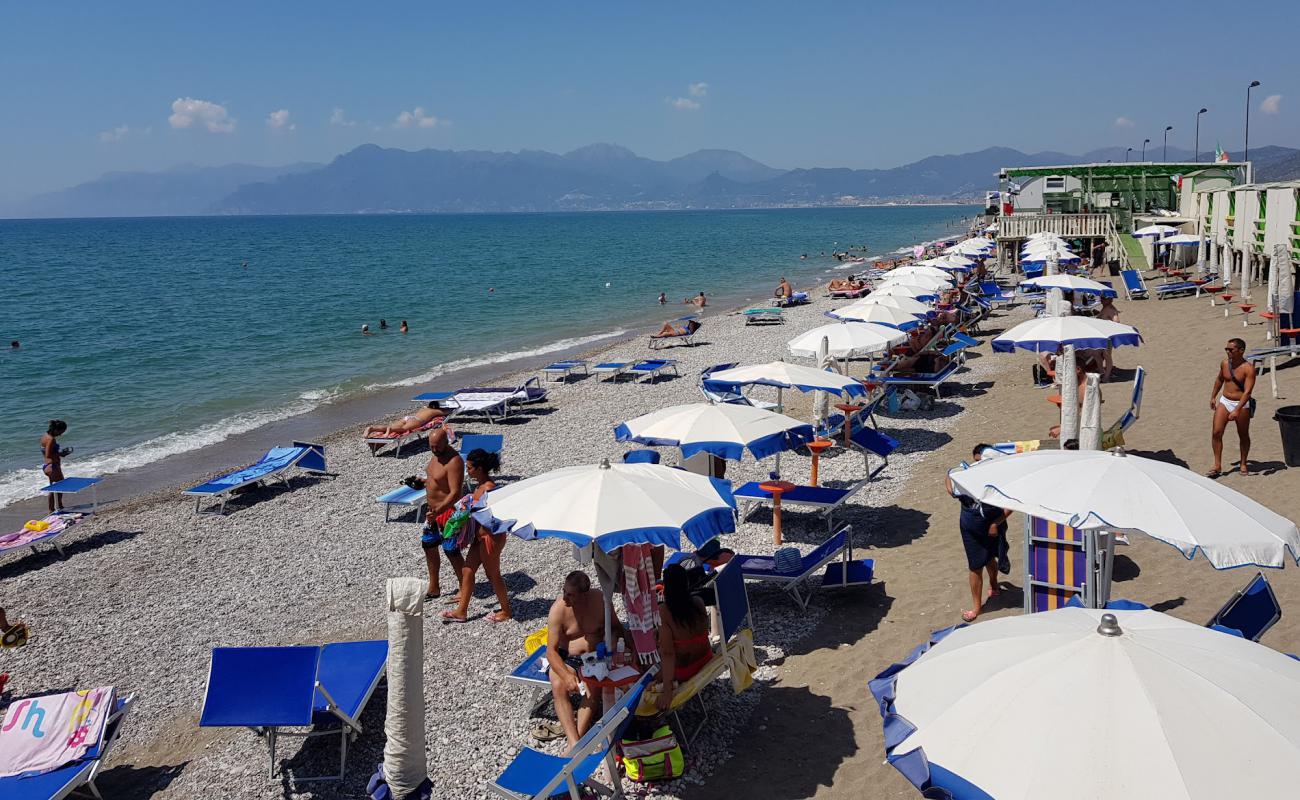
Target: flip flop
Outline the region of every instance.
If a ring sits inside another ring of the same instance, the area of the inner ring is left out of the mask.
[[[556,722],[543,722],[534,727],[530,733],[533,738],[540,742],[548,742],[563,738],[565,735],[560,725]]]
[[[499,611],[486,615],[485,619],[494,624],[513,621],[513,616],[501,616],[501,612]]]
[[[1215,470],[1211,469],[1205,473],[1205,477],[1212,479],[1216,479],[1222,476],[1223,472],[1219,470]]]
[[[454,615],[454,612],[450,611],[442,612],[441,617],[443,624],[463,624],[468,622],[468,617],[462,618]]]
[[[440,591],[435,593],[432,592],[426,592],[423,598],[427,601],[433,600],[439,598],[441,595]]]

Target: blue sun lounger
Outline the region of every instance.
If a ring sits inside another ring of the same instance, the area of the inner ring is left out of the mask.
[[[781,494],[782,507],[787,510],[806,509],[826,519],[828,534],[833,527],[833,514],[842,505],[865,486],[869,479],[864,479],[844,489],[821,486],[798,486]],[[743,520],[759,506],[772,505],[772,495],[762,490],[759,482],[749,482],[734,490],[733,494],[738,504],[738,510]]]
[[[292,446],[272,448],[255,464],[213,479],[184,491],[183,495],[196,496],[196,513],[209,513],[224,514],[224,507],[231,493],[239,489],[276,478],[280,479],[289,489],[287,470],[294,468],[317,474],[326,474],[325,447],[319,444],[294,442]],[[202,510],[204,500],[220,502],[216,509]]]
[[[1264,574],[1260,571],[1246,586],[1235,592],[1228,602],[1206,623],[1206,627],[1234,634],[1256,642],[1279,621],[1282,615],[1280,605],[1272,588]]]
[[[541,372],[546,380],[550,382],[566,382],[570,375],[580,370],[585,375],[590,375],[587,360],[573,359],[554,362],[542,368]]]
[[[0,798],[7,800],[61,800],[79,792],[89,792],[94,798],[102,798],[95,783],[109,751],[118,739],[127,714],[133,706],[135,697],[131,695],[125,698],[116,698],[114,709],[107,720],[99,744],[92,748],[80,759],[44,773],[23,777],[19,776],[0,778]]]
[[[1155,286],[1156,299],[1158,300],[1181,295],[1190,294],[1195,294],[1199,292],[1200,285],[1196,283],[1188,281],[1178,281]]]
[[[651,668],[613,704],[572,749],[568,756],[559,756],[526,747],[522,749],[500,775],[488,785],[494,795],[512,800],[540,800],[566,794],[575,799],[582,797],[579,786],[585,784],[605,795],[622,796],[619,770],[613,756],[613,748],[619,742],[646,687],[654,678],[656,670]],[[615,788],[598,786],[592,777],[603,762],[606,766]]]
[[[816,588],[841,588],[851,586],[869,585],[874,580],[874,561],[870,559],[854,559],[852,555],[851,526],[845,526],[833,536],[803,556],[798,570],[787,572],[777,570],[773,556],[736,555],[729,566],[740,565],[745,580],[770,581],[784,585],[784,590],[801,610],[806,610]],[[812,583],[813,574],[825,566],[820,584]]]
[[[385,508],[385,523],[391,521],[391,513],[395,507],[416,507],[416,522],[423,522],[422,509],[426,501],[426,493],[424,489],[415,489],[402,485],[377,498],[375,502],[383,504]],[[468,434],[457,438],[461,455],[465,456],[477,449],[499,454],[503,448],[504,437],[499,434]]]
[[[1131,300],[1140,299],[1144,299],[1148,297],[1148,290],[1143,277],[1137,269],[1121,270],[1121,277],[1123,282],[1126,299]]]
[[[203,727],[249,727],[260,736],[266,735],[270,756],[270,778],[276,777],[276,744],[279,736],[306,738],[329,735],[340,736],[339,774],[309,778],[295,778],[296,782],[343,779],[349,739],[354,739],[362,730],[359,718],[385,671],[388,649],[387,640],[334,643],[320,646],[214,648],[199,725]],[[306,732],[281,731],[284,727],[313,728]]]
[[[646,380],[652,383],[657,382],[660,375],[671,369],[674,375],[679,375],[675,360],[667,359],[652,359],[640,361],[630,367],[627,371],[637,379]]]

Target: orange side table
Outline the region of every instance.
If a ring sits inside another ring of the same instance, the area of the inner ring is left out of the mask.
[[[848,449],[852,425],[852,415],[866,407],[862,405],[852,404],[837,404],[835,407],[843,412],[845,416],[844,425],[844,446]]]
[[[812,454],[811,477],[810,483],[813,487],[818,485],[818,478],[819,458],[821,453],[832,446],[833,442],[829,439],[819,437],[810,442],[806,445]]]
[[[1248,327],[1250,314],[1255,307],[1255,304],[1246,303],[1238,304],[1238,308],[1243,312],[1243,327]]]
[[[759,489],[773,496],[773,505],[774,515],[773,519],[774,533],[774,544],[779,547],[782,541],[781,495],[785,492],[795,489],[796,485],[787,481],[767,481],[759,484]]]
[[[1060,407],[1062,403],[1062,395],[1052,395],[1047,398],[1048,402],[1052,403]]]

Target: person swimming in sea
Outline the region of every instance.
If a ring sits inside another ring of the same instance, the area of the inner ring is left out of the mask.
[[[661,305],[666,305],[667,299],[666,292],[660,291],[658,298],[658,303]]]
[[[379,327],[380,331],[388,329],[388,325],[385,318],[379,321]]]
[[[404,334],[409,332],[408,324],[406,320],[402,320],[400,324],[399,331]]]
[[[20,349],[20,342],[17,340],[12,340],[10,346],[10,350],[13,351]]]
[[[364,336],[371,336],[375,335],[370,329],[369,324],[363,324],[361,327],[361,334]]]

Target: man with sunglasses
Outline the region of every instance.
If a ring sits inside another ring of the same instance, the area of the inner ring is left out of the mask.
[[[1214,466],[1206,475],[1217,479],[1222,473],[1223,435],[1229,422],[1235,422],[1240,442],[1241,453],[1239,470],[1242,475],[1248,475],[1248,454],[1250,446],[1249,425],[1255,406],[1255,400],[1251,397],[1255,384],[1256,368],[1244,359],[1246,344],[1241,338],[1232,338],[1225,347],[1226,358],[1220,363],[1210,401],[1213,412],[1212,435],[1212,446],[1214,457]]]

